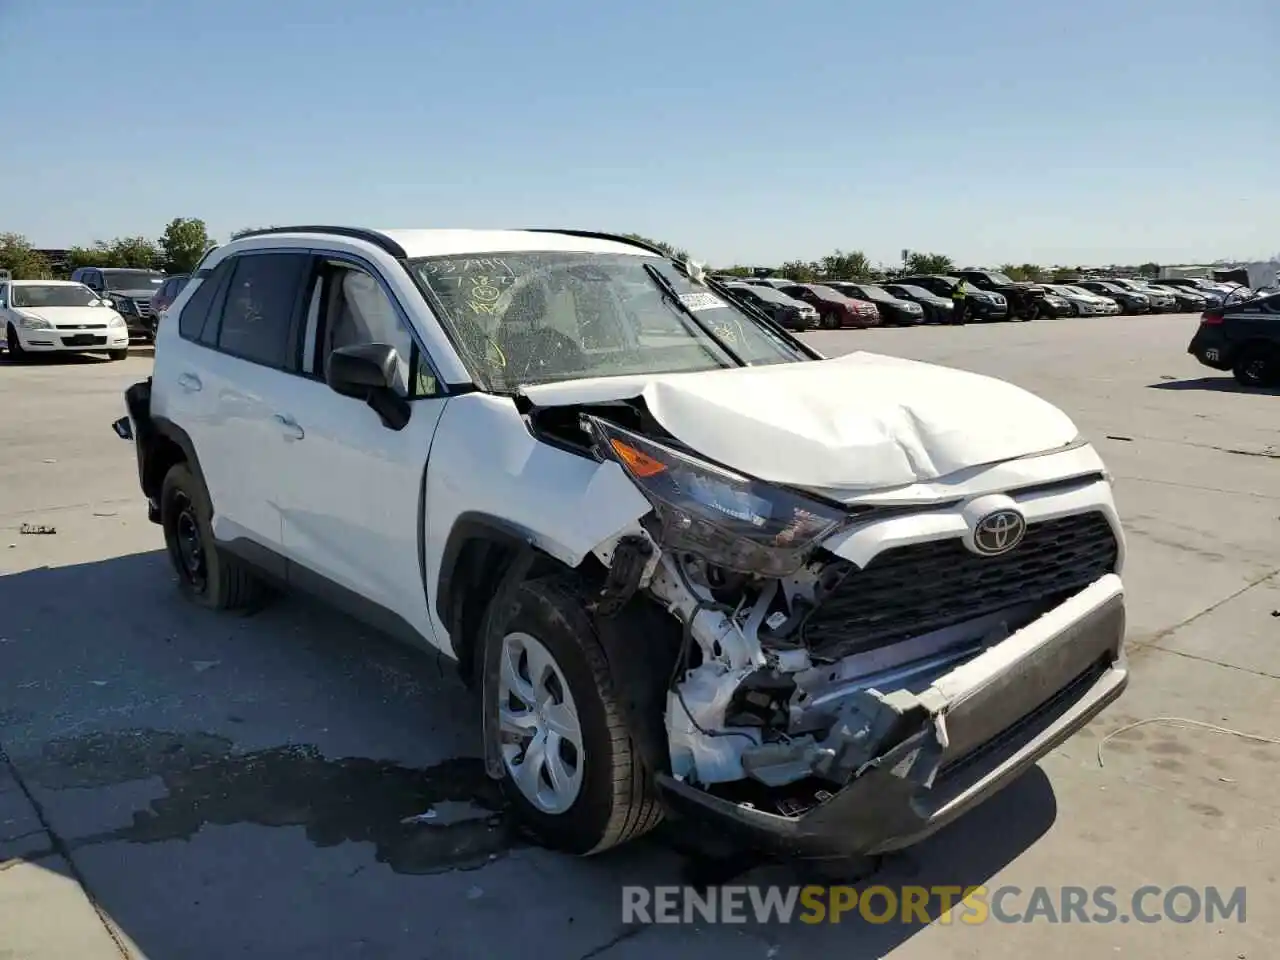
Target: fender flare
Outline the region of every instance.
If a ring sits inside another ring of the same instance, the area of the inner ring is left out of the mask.
[[[434,599],[437,616],[448,628],[458,585],[457,580],[458,567],[462,552],[468,544],[479,541],[498,545],[514,557],[527,548],[532,548],[534,538],[531,532],[510,521],[490,514],[477,511],[466,511],[455,519],[442,552]],[[429,599],[432,591],[425,581],[427,568],[423,566],[424,587]],[[543,552],[533,548],[537,554]]]

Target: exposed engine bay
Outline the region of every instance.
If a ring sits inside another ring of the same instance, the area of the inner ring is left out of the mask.
[[[603,613],[616,612],[631,596],[648,596],[678,621],[681,638],[666,694],[665,721],[671,776],[708,791],[791,816],[819,803],[871,767],[891,763],[894,773],[927,788],[935,781],[948,747],[947,698],[936,684],[966,664],[982,661],[999,670],[1000,644],[1117,567],[1116,541],[1102,513],[1085,513],[1045,521],[1019,534],[1019,550],[984,557],[954,538],[890,549],[861,568],[822,547],[834,534],[902,514],[903,510],[836,504],[810,493],[762,483],[697,457],[654,422],[640,402],[623,402],[537,409],[529,422],[542,437],[619,463],[655,506],[637,526],[595,551],[608,571]]]

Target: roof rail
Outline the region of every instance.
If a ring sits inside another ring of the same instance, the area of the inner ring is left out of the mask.
[[[372,229],[345,226],[323,225],[296,225],[292,226],[276,226],[251,230],[242,234],[234,239],[288,233],[304,233],[327,234],[362,240],[375,245],[397,259],[407,259],[407,253],[402,246],[384,234]]]
[[[668,252],[653,244],[636,238],[614,233],[562,228],[521,228],[527,232],[556,233],[582,238],[612,241],[635,246],[667,259],[673,259]]]

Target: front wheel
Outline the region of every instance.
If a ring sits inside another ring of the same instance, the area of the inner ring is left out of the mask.
[[[6,345],[9,356],[12,361],[19,361],[25,358],[26,354],[22,347],[21,343],[15,328],[11,324],[7,326],[6,335]]]
[[[484,686],[487,712],[496,706],[498,751],[502,759],[504,789],[522,821],[545,846],[579,855],[598,853],[645,834],[663,819],[654,783],[626,729],[603,651],[586,608],[587,592],[572,575],[527,581],[518,588],[515,610],[500,639],[498,682]]]
[[[114,349],[108,350],[108,356],[111,361],[121,361],[127,359],[129,351],[126,347],[121,349]]]
[[[1277,382],[1280,378],[1280,350],[1261,345],[1253,345],[1242,350],[1233,367],[1234,378],[1242,385],[1252,387],[1265,387]]]
[[[821,322],[822,327],[826,329],[838,329],[843,325],[839,316],[835,311],[828,311],[822,315]]]

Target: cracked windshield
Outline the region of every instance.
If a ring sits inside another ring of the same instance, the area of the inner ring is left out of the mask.
[[[749,364],[773,364],[808,359],[784,340],[707,287],[696,284],[666,261],[655,257],[554,252],[524,252],[474,258],[428,258],[410,262],[411,270],[444,304],[455,341],[461,344],[485,381],[503,393],[525,385],[600,376],[698,371]],[[676,304],[645,267],[657,270],[680,300]]]

